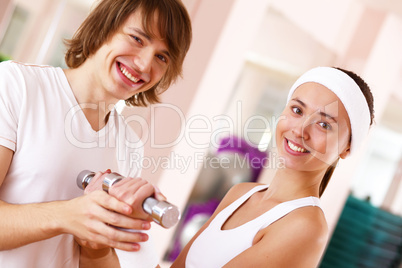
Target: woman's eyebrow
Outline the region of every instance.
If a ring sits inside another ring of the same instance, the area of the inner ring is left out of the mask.
[[[306,104],[298,98],[293,98],[292,100],[297,102],[304,108],[306,108]]]
[[[336,117],[330,115],[324,112],[320,112],[320,115],[324,117],[328,118],[336,123],[337,123],[337,121]]]

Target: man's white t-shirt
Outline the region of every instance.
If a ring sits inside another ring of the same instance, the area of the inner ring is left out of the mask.
[[[107,124],[104,128],[97,132],[92,129],[76,100],[62,69],[48,66],[28,65],[9,61],[0,63],[0,145],[13,150],[14,154],[10,168],[0,188],[0,200],[14,204],[19,204],[71,199],[84,194],[77,186],[76,177],[83,170],[103,171],[110,169],[125,176],[138,177],[141,170],[138,161],[143,155],[143,146],[138,137],[119,114],[113,109]],[[24,268],[29,267],[69,267],[78,267],[79,249],[72,235],[65,234],[18,248],[0,252],[0,267]],[[133,253],[117,251],[122,267],[155,267],[158,261],[152,242],[141,243],[141,251]],[[95,104],[87,103],[84,108],[95,109]]]

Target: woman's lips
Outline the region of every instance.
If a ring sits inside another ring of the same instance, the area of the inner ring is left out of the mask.
[[[302,154],[311,153],[308,150],[298,144],[295,143],[285,138],[285,147],[287,150],[288,151],[294,154]]]

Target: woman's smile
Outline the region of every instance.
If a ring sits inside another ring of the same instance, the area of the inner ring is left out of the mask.
[[[284,140],[285,144],[285,150],[294,155],[304,155],[310,153],[309,151],[300,145],[285,138]]]

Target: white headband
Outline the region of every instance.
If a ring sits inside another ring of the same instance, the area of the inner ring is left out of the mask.
[[[303,74],[293,85],[289,92],[287,102],[289,102],[295,90],[301,85],[308,82],[314,82],[323,85],[337,95],[343,104],[348,114],[351,126],[351,131],[352,135],[350,149],[351,154],[355,152],[367,135],[369,130],[371,117],[367,102],[360,88],[351,77],[342,71],[329,67],[316,67]]]

